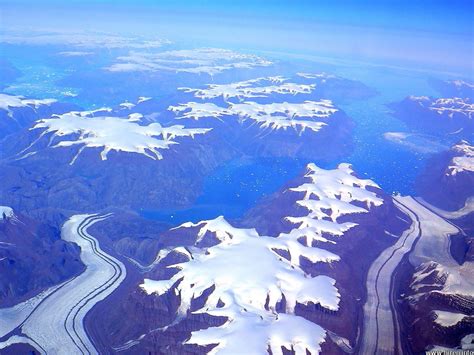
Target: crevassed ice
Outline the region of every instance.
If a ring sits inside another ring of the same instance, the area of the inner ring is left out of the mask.
[[[190,310],[191,301],[214,285],[214,290],[208,297],[203,307],[195,312],[226,317],[228,321],[223,325],[193,332],[187,343],[200,345],[219,344],[211,351],[218,354],[255,353],[265,353],[269,347],[274,354],[282,354],[281,347],[295,350],[297,354],[319,354],[327,332],[320,326],[294,314],[296,303],[307,304],[311,302],[333,311],[338,311],[340,295],[334,279],[324,275],[310,277],[300,266],[300,257],[306,258],[315,263],[329,263],[338,261],[340,257],[322,248],[312,247],[308,240],[328,241],[322,236],[322,232],[339,236],[356,224],[338,223],[337,218],[346,214],[367,212],[367,209],[353,205],[354,201],[363,202],[368,207],[381,205],[384,201],[366,187],[378,187],[373,181],[355,178],[349,165],[341,164],[336,170],[323,170],[309,163],[306,178],[310,181],[290,190],[305,193],[304,198],[296,203],[308,208],[308,214],[304,218],[312,223],[294,221],[298,226],[287,234],[283,233],[275,238],[259,235],[255,229],[241,229],[233,227],[222,216],[213,220],[194,223],[186,223],[177,228],[198,228],[196,245],[208,232],[213,233],[220,242],[214,246],[207,248],[174,249],[189,260],[169,267],[180,270],[170,279],[157,281],[146,279],[141,286],[148,294],[162,295],[172,290],[181,296],[177,322]],[[284,298],[286,302],[286,313],[277,313],[276,306]],[[289,259],[278,256],[277,251],[285,251]],[[299,242],[306,236],[306,245]]]
[[[52,116],[54,118],[39,120],[31,129],[42,129],[41,137],[51,132],[59,142],[52,147],[68,147],[76,145],[80,146],[79,155],[84,148],[103,148],[101,155],[102,160],[106,160],[108,154],[111,150],[142,154],[152,159],[163,159],[160,150],[167,149],[174,144],[178,144],[174,139],[180,137],[193,137],[207,132],[211,129],[195,128],[189,129],[181,125],[174,125],[166,128],[157,123],[152,123],[146,126],[138,124],[142,114],[132,114],[125,118],[110,116],[94,116],[95,111],[87,111],[83,112],[73,112]],[[77,155],[71,163],[75,162]]]

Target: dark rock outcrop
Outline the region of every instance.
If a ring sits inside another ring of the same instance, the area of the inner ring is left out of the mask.
[[[422,96],[420,97],[410,96],[399,102],[388,105],[393,111],[393,115],[397,118],[405,122],[408,126],[421,132],[439,136],[449,134],[453,135],[459,139],[470,139],[474,130],[474,121],[473,102],[468,98],[460,98],[456,97],[446,98],[437,98]]]
[[[80,259],[80,249],[74,244],[62,240],[58,229],[32,219],[16,212],[14,216],[0,219],[0,306],[4,307],[15,304],[31,297],[51,286],[56,285],[82,272],[84,266]]]
[[[425,199],[432,204],[446,210],[457,210],[463,207],[466,203],[467,199],[474,196],[474,171],[473,158],[474,149],[467,141],[463,141],[453,146],[450,150],[435,155],[427,162],[425,170],[418,178],[416,184],[418,193]]]

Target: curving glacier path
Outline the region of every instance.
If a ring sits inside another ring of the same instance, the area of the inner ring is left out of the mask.
[[[366,283],[367,293],[367,300],[364,306],[364,327],[361,342],[360,353],[373,355],[380,354],[395,354],[396,350],[401,348],[397,335],[395,326],[396,322],[396,312],[394,312],[393,283],[393,276],[397,267],[405,255],[411,251],[414,244],[420,236],[421,232],[420,223],[415,213],[411,208],[407,207],[407,202],[412,201],[411,197],[395,197],[394,202],[399,209],[408,215],[412,222],[411,226],[401,235],[395,244],[383,251],[370,267],[368,274]]]
[[[402,354],[403,350],[400,337],[399,321],[396,306],[396,296],[394,292],[393,278],[402,259],[407,255],[411,264],[415,267],[427,262],[434,261],[442,265],[454,278],[452,288],[456,287],[454,291],[463,294],[473,293],[474,287],[474,278],[467,272],[462,271],[472,269],[471,262],[465,262],[462,267],[455,261],[450,252],[450,240],[449,236],[461,232],[461,229],[445,219],[447,217],[457,218],[468,213],[473,201],[467,203],[464,208],[456,212],[448,212],[438,209],[434,211],[428,208],[425,201],[407,196],[395,196],[394,201],[397,207],[411,219],[412,224],[400,237],[395,244],[383,251],[370,267],[366,283],[367,293],[367,299],[364,309],[364,327],[361,342],[360,353],[377,355]]]
[[[43,354],[93,354],[97,352],[84,327],[84,318],[93,306],[110,295],[126,277],[126,268],[120,261],[105,253],[100,247],[98,241],[86,231],[90,226],[108,217],[96,215],[74,215],[64,225],[61,233],[64,240],[76,243],[81,249],[81,260],[86,266],[85,272],[59,285],[53,287],[33,298],[10,308],[0,309],[0,350],[14,343],[26,343],[30,344]]]

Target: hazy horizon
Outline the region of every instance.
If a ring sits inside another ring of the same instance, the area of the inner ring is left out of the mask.
[[[472,53],[474,48],[473,35],[473,4],[468,1],[445,2],[441,1],[412,3],[407,1],[364,1],[355,3],[347,1],[321,2],[299,1],[290,5],[280,1],[236,1],[232,2],[202,1],[195,2],[147,1],[71,1],[67,2],[50,0],[40,3],[25,0],[21,1],[1,1],[3,31],[19,30],[23,31],[36,30],[65,32],[84,31],[103,31],[115,33],[152,36],[191,46],[216,46],[253,51],[280,51],[291,55],[322,56],[388,65],[404,65],[425,70],[444,71],[468,77],[473,77]]]

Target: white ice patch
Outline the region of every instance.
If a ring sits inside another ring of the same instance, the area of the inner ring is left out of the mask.
[[[235,312],[240,315],[237,320],[228,321],[225,326],[206,329],[192,332],[192,336],[186,343],[199,345],[218,344],[209,354],[232,355],[239,354],[243,351],[247,354],[267,354],[269,347],[273,355],[283,355],[282,346],[288,350],[294,350],[295,355],[319,354],[321,350],[320,345],[325,340],[326,332],[322,327],[302,317],[286,314],[271,314],[267,312],[259,314],[236,309]],[[227,314],[226,310],[222,308],[222,314]],[[215,315],[221,314],[218,310]]]
[[[454,326],[460,322],[466,317],[468,317],[464,314],[437,310],[434,312],[436,316],[435,323],[436,323],[444,327],[450,327]]]
[[[279,114],[285,116],[289,119],[300,117],[319,118],[328,118],[338,110],[333,105],[331,100],[321,100],[319,101],[305,101],[301,103],[291,103],[285,102],[279,103],[261,104],[254,102],[247,102],[236,104],[231,104],[232,111],[237,113],[241,116],[250,118],[261,115],[268,116]]]
[[[422,264],[420,268],[413,276],[413,280],[410,287],[421,294],[423,293],[425,287],[433,288],[434,287],[437,289],[429,292],[443,294],[448,296],[455,295],[462,297],[471,298],[474,293],[474,280],[472,276],[472,271],[474,266],[473,262],[467,261],[460,265],[455,264],[445,265],[433,261]],[[434,277],[435,282],[428,282],[429,278]]]
[[[219,119],[223,116],[227,116],[233,114],[230,109],[220,107],[213,103],[207,103],[189,102],[185,104],[181,104],[177,106],[171,106],[167,109],[179,115],[177,119],[191,119],[198,120],[202,118],[215,118]]]
[[[140,96],[138,99],[137,103],[140,103],[148,101],[152,99],[151,97]]]
[[[310,73],[299,72],[297,75],[306,79],[320,79],[324,80],[327,79],[331,79],[336,78],[336,76],[325,73]]]
[[[7,206],[0,206],[0,220],[7,219],[14,217],[14,212],[12,208]]]
[[[67,57],[81,57],[90,56],[94,54],[93,52],[79,51],[66,51],[58,53],[59,55]]]
[[[115,72],[120,72],[141,71],[146,72],[169,71],[180,73],[207,74],[211,76],[227,70],[234,69],[251,68],[271,65],[273,63],[256,55],[242,54],[230,50],[214,48],[197,48],[199,49],[179,50],[175,50],[155,53],[145,52],[131,52],[128,56],[117,57],[118,63],[112,64],[107,70]]]
[[[453,81],[448,81],[449,84],[453,84],[455,86],[460,88],[465,87],[470,89],[474,89],[474,84],[467,82],[463,80],[451,80]]]
[[[202,99],[211,99],[219,97],[222,97],[226,100],[230,98],[237,98],[242,101],[245,98],[255,98],[266,97],[272,94],[292,95],[301,94],[309,94],[315,89],[316,85],[314,84],[309,85],[286,82],[285,78],[278,76],[274,77],[265,77],[227,84],[208,84],[208,87],[204,89],[178,88],[184,92],[193,93],[195,97]]]
[[[161,150],[167,149],[174,144],[178,144],[174,139],[180,137],[193,137],[197,135],[204,134],[211,129],[188,129],[181,125],[174,125],[166,128],[157,123],[152,123],[144,127],[136,122],[143,116],[139,114],[132,114],[127,118],[123,118],[108,116],[94,116],[95,111],[85,112],[72,112],[60,115],[56,115],[49,119],[44,119],[36,122],[32,129],[43,129],[42,135],[50,133],[61,140],[52,147],[62,147],[81,146],[79,153],[85,148],[103,148],[101,155],[102,160],[106,160],[109,151],[118,151],[142,154],[152,159],[162,159]],[[75,162],[77,155],[71,163]]]
[[[119,106],[126,109],[130,109],[129,110],[136,106],[135,104],[128,102],[124,102],[119,105]]]
[[[451,161],[450,166],[449,164],[447,175],[455,175],[459,173],[467,171],[470,172],[474,172],[474,147],[466,141],[463,141],[456,145],[450,149],[457,154]]]
[[[307,129],[317,132],[328,123],[324,122],[337,111],[330,100],[321,100],[319,101],[305,101],[301,103],[292,103],[284,102],[280,103],[260,104],[252,101],[235,104],[231,104],[226,108],[218,106],[213,103],[206,103],[190,102],[176,106],[171,106],[167,109],[174,112],[178,115],[176,119],[191,119],[198,120],[202,118],[215,118],[220,119],[224,116],[237,116],[243,120],[251,120],[259,124],[260,128],[268,128],[275,130],[293,128],[301,133]]]
[[[300,268],[300,257],[306,258],[313,262],[331,262],[339,260],[338,256],[325,250],[307,247],[292,239],[285,236],[276,238],[261,236],[253,229],[238,229],[230,225],[222,216],[214,220],[206,221],[195,224],[187,223],[180,227],[199,227],[198,240],[208,232],[214,232],[220,241],[218,245],[192,251],[186,262],[168,266],[180,270],[169,280],[154,281],[147,278],[141,286],[147,293],[161,295],[173,288],[180,294],[181,301],[178,311],[178,320],[189,311],[192,300],[201,296],[204,291],[213,286],[215,290],[209,295],[204,306],[195,312],[225,317],[229,320],[222,326],[210,328],[193,332],[187,343],[204,345],[219,343],[212,353],[233,354],[239,349],[251,354],[264,353],[269,346],[275,354],[281,353],[281,346],[296,348],[301,355],[307,350],[316,355],[325,337],[325,331],[319,326],[293,314],[297,302],[304,304],[312,302],[330,310],[337,311],[339,306],[339,294],[335,286],[335,280],[323,275],[311,277]],[[275,314],[276,306],[284,298],[286,302],[286,314]],[[281,257],[276,253],[279,249],[290,254],[290,260]]]
[[[11,110],[13,108],[25,107],[29,107],[33,109],[33,110],[37,109],[41,106],[45,105],[49,106],[57,101],[54,99],[26,99],[22,96],[18,96],[0,93],[0,109],[7,111],[9,117],[12,117],[13,113]]]
[[[368,187],[380,188],[371,180],[357,178],[349,164],[340,164],[336,170],[325,170],[318,167],[314,164],[308,164],[308,173],[304,176],[312,181],[290,189],[290,191],[304,193],[304,198],[296,203],[308,210],[308,214],[303,216],[285,218],[290,222],[298,226],[292,233],[299,238],[304,238],[308,246],[312,245],[313,241],[328,241],[323,234],[327,234],[337,237],[343,236],[345,232],[357,225],[350,222],[339,223],[338,218],[344,215],[359,213],[366,213],[371,206],[380,206],[384,202],[375,193],[366,189]],[[352,204],[356,201],[364,203],[368,208],[363,208]]]
[[[461,98],[443,98],[433,99],[426,96],[410,96],[410,100],[417,102],[421,106],[437,113],[442,116],[446,115],[449,118],[453,118],[454,114],[466,116],[471,120],[474,115],[474,104],[470,102],[468,98],[465,99]]]

